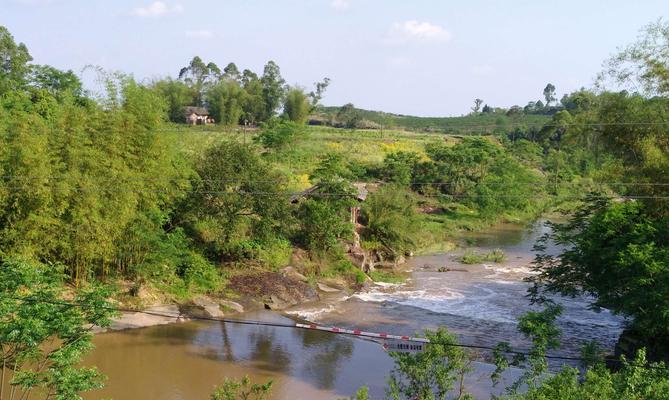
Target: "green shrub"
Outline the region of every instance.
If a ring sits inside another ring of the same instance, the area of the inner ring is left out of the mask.
[[[273,381],[269,381],[263,385],[257,384],[252,384],[249,377],[245,376],[241,381],[231,380],[226,378],[223,384],[217,387],[210,397],[210,400],[235,400],[239,399],[248,400],[262,400],[270,396]]]
[[[341,238],[350,236],[352,229],[351,224],[331,205],[324,201],[312,199],[306,199],[300,206],[298,210],[298,218],[301,228],[298,235],[298,239],[307,249],[318,252],[326,252],[337,246],[337,240]]]
[[[503,250],[499,249],[495,249],[490,252],[483,254],[477,252],[471,249],[467,249],[463,254],[460,259],[461,262],[465,264],[480,264],[486,261],[491,262],[500,263],[505,262],[506,256]]]
[[[218,289],[223,285],[223,280],[218,270],[210,262],[200,255],[196,253],[191,253],[186,259],[184,263],[177,268],[183,272],[183,279],[187,288],[194,292],[210,292]]]
[[[284,116],[288,118],[289,120],[299,124],[304,124],[306,120],[311,107],[308,98],[303,89],[296,87],[292,87],[287,92],[284,99]]]
[[[259,143],[264,147],[275,150],[280,150],[292,144],[297,138],[299,136],[305,134],[305,127],[301,124],[290,121],[278,121],[274,120],[264,125],[261,132],[258,135],[254,137],[254,141]]]
[[[426,331],[424,336],[432,342],[424,351],[415,354],[394,352],[389,353],[395,364],[388,379],[387,398],[396,399],[446,399],[447,394],[455,389],[457,398],[462,399],[469,398],[462,384],[459,388],[455,387],[456,382],[462,382],[464,375],[472,370],[468,356],[462,348],[454,346],[458,343],[455,335],[450,333],[444,328],[440,328],[435,332]]]
[[[503,250],[498,248],[488,253],[484,256],[485,261],[489,261],[497,263],[501,263],[505,261],[506,260],[506,256]]]
[[[412,180],[414,168],[419,161],[419,156],[417,153],[404,151],[398,151],[393,153],[387,154],[384,160],[382,171],[384,181],[396,183],[402,185],[409,185]]]
[[[262,244],[258,252],[258,259],[270,267],[274,269],[288,265],[292,252],[292,248],[291,244],[288,240],[281,238],[270,240]]]
[[[416,210],[415,197],[407,189],[397,186],[383,186],[378,192],[371,194],[362,208],[363,220],[366,225],[362,237],[365,242],[375,243],[394,256],[400,255],[415,248],[415,237],[420,226]]]
[[[478,264],[482,263],[485,259],[486,258],[482,255],[473,250],[469,249],[467,249],[461,257],[460,260],[463,264]]]
[[[369,275],[372,280],[376,282],[397,283],[403,283],[407,277],[402,274],[394,272],[389,272],[376,270],[370,272]]]
[[[360,269],[347,260],[341,260],[336,262],[335,262],[325,271],[321,273],[321,276],[326,277],[339,277],[348,278],[354,280],[356,284],[361,284],[365,282],[368,276]]]

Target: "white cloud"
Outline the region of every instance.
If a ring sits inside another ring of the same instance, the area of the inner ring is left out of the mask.
[[[185,32],[186,37],[191,38],[196,38],[207,39],[213,37],[213,32],[204,29],[201,29],[197,30],[189,30]]]
[[[161,17],[170,14],[175,14],[182,13],[185,9],[179,4],[175,4],[171,6],[162,1],[155,1],[150,4],[146,6],[134,8],[131,13],[132,15],[140,17]]]
[[[393,27],[394,35],[404,40],[435,41],[444,42],[450,40],[452,36],[451,33],[442,27],[428,22],[422,22],[414,20],[409,20],[402,23],[396,23]]]
[[[332,0],[330,4],[331,7],[337,10],[346,10],[350,8],[350,4],[349,0]]]

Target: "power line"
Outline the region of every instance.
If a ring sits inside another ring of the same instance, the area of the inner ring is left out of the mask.
[[[669,122],[652,122],[642,121],[640,122],[586,122],[582,123],[544,124],[532,122],[526,123],[518,123],[510,122],[506,125],[487,124],[479,125],[469,125],[460,123],[452,124],[446,122],[428,126],[413,127],[407,126],[399,126],[395,129],[387,130],[382,134],[380,130],[366,129],[354,129],[351,133],[361,133],[369,134],[369,137],[359,136],[354,137],[344,134],[349,130],[344,129],[340,132],[335,132],[342,128],[326,127],[329,133],[337,133],[340,140],[354,140],[358,141],[373,140],[396,140],[400,139],[411,140],[417,140],[406,135],[418,135],[475,136],[479,135],[488,136],[496,130],[502,130],[506,133],[512,133],[513,129],[525,128],[539,131],[544,128],[560,128],[583,127],[590,128],[619,127],[630,127],[635,126],[647,128],[669,126]],[[222,131],[210,130],[202,131],[179,128],[171,129],[160,128],[149,131],[157,133],[194,134],[203,134],[242,135],[241,131],[221,130]],[[599,134],[602,132],[586,131],[578,134]],[[321,132],[313,131],[308,133],[317,136]],[[379,136],[378,138],[372,137],[372,133]],[[37,132],[29,134],[42,135]],[[466,131],[480,131],[475,133]],[[337,139],[333,137],[328,139]]]
[[[157,182],[166,183],[183,182],[187,183],[194,182],[251,184],[256,183],[284,183],[276,179],[267,180],[225,179],[201,178],[190,178],[186,177],[182,178],[156,178],[140,177],[114,178],[94,177],[95,181],[101,182],[120,183],[137,182],[141,183],[146,182]],[[561,182],[557,184],[560,186],[599,185],[616,186],[669,186],[669,182],[648,182],[600,181],[594,181],[590,182]],[[11,182],[17,180],[70,180],[74,183],[78,183],[78,178],[88,178],[87,176],[49,175],[40,176],[36,175],[0,175],[0,179]],[[448,181],[436,181],[432,182],[416,181],[410,181],[405,184],[415,186],[424,186],[428,185],[441,186],[456,186],[462,184],[458,182]],[[514,182],[513,185],[541,186],[550,185],[544,182]],[[504,186],[510,184],[506,182],[492,182],[488,183],[477,183],[473,186]],[[378,182],[359,182],[365,184],[392,184],[388,182],[376,181]]]
[[[98,186],[65,188],[52,185],[44,185],[39,188],[48,188],[56,192],[95,193],[126,193],[169,194],[178,192],[209,195],[228,196],[246,196],[306,197],[342,198],[351,197],[356,197],[357,193],[335,192],[318,192],[306,193],[302,191],[298,192],[245,191],[241,190],[197,190],[176,188],[166,189],[121,189],[117,187],[104,187]],[[618,199],[625,200],[669,200],[669,196],[636,194],[620,195],[566,195],[536,194],[530,195],[512,194],[421,194],[420,196],[426,198],[461,199],[476,199],[491,198],[514,199],[541,200],[555,197],[564,200],[579,200],[587,197],[591,199],[614,200]],[[35,192],[38,188],[31,188],[23,186],[9,186],[4,189],[25,192]],[[478,186],[484,188],[487,186]]]
[[[445,120],[440,124],[436,124],[429,126],[416,127],[402,126],[397,126],[394,130],[392,127],[385,130],[390,132],[394,131],[412,133],[414,132],[421,133],[421,129],[503,129],[523,127],[533,128],[554,127],[596,126],[669,126],[669,122],[647,121],[601,122],[591,122],[549,123],[543,124],[539,122],[515,122],[507,121],[508,125],[500,124],[482,124],[450,123]],[[195,130],[191,130],[186,127],[182,129],[177,128],[173,129],[160,128],[155,130],[156,132],[193,133],[219,133],[223,134],[232,132],[229,130],[223,130],[219,131],[213,130],[201,131]],[[345,129],[327,126],[320,126],[312,129],[325,129],[331,132],[336,132],[340,130],[342,132],[350,131],[349,129]],[[364,132],[375,133],[381,130],[369,129],[354,129],[353,132],[359,131]],[[234,133],[242,133],[233,129]]]
[[[449,342],[436,342],[425,338],[395,335],[383,333],[374,333],[334,327],[326,327],[310,324],[292,323],[294,324],[261,321],[257,320],[221,318],[194,316],[187,316],[189,320],[195,320],[244,325],[264,326],[278,328],[317,330],[333,334],[360,337],[370,337],[378,339],[392,338],[410,342],[428,343],[434,345],[480,350],[493,351],[521,356],[534,356],[529,350],[523,350],[503,349],[491,346],[462,344]],[[30,303],[39,303],[72,307],[87,308],[92,306],[82,303],[58,301],[27,297],[2,296],[9,299]],[[182,318],[181,313],[177,315],[141,310],[136,310],[113,307],[100,306],[98,307],[109,311],[118,312],[136,313],[178,320]],[[544,354],[543,358],[556,360],[586,362],[591,361],[580,357],[551,355]],[[632,366],[645,368],[665,370],[669,368],[661,365],[642,365],[627,363]],[[608,358],[603,361],[609,362],[623,363],[622,360]]]

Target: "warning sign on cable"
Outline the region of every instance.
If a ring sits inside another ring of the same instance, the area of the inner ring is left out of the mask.
[[[384,349],[389,352],[417,353],[424,352],[428,343],[416,342],[412,342],[400,340],[386,340],[383,344]]]

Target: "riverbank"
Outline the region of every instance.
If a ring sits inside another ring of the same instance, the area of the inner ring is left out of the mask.
[[[338,262],[310,260],[303,251],[297,251],[291,259],[291,265],[275,271],[256,267],[245,270],[234,270],[229,274],[225,288],[218,293],[198,294],[178,298],[163,289],[144,285],[138,291],[132,283],[120,284],[122,293],[118,298],[121,307],[136,310],[124,312],[113,323],[109,330],[132,329],[188,321],[194,317],[219,318],[265,309],[280,311],[323,304],[332,307],[333,302],[344,301],[352,296],[367,292],[378,283],[382,286],[388,284],[406,284],[414,267],[410,259],[403,258],[397,263],[382,263],[380,268],[365,274],[351,264],[356,261],[356,255],[350,252]],[[451,234],[438,245],[432,245],[421,248],[416,252],[422,257],[438,254],[452,254],[467,247],[467,243],[479,242],[485,247],[491,227],[501,226],[517,233],[527,221],[521,219],[524,223],[515,222],[480,225],[474,230],[460,229]],[[314,268],[321,271],[319,276],[313,273]],[[434,267],[449,269],[445,264]]]
[[[354,294],[344,301],[298,306],[287,311],[292,315],[325,325],[408,334],[444,326],[457,335],[463,344],[490,346],[495,347],[500,341],[507,341],[517,348],[528,348],[532,345],[517,331],[517,319],[527,311],[537,310],[526,297],[529,285],[524,280],[533,273],[531,268],[534,257],[533,247],[536,239],[550,231],[550,226],[540,222],[528,228],[513,224],[500,224],[484,232],[470,233],[464,237],[471,245],[462,247],[455,251],[414,257],[405,266],[412,271],[408,280],[402,283],[374,285],[367,291]],[[561,353],[576,357],[580,356],[580,347],[589,340],[597,340],[605,351],[612,351],[622,329],[622,319],[605,310],[598,313],[589,309],[590,299],[578,297],[573,299],[555,296],[554,300],[563,306],[565,312],[558,320],[558,326],[563,331]],[[505,256],[499,263],[482,260],[471,264],[463,263],[464,253],[488,254],[500,248]],[[551,246],[549,250],[558,251]]]
[[[109,376],[109,385],[90,399],[102,396],[118,398],[139,397],[178,400],[185,398],[205,398],[225,377],[239,378],[247,374],[256,382],[274,381],[273,398],[279,400],[306,397],[319,400],[347,398],[360,386],[369,385],[371,398],[383,398],[387,375],[395,365],[379,342],[324,332],[283,327],[253,326],[203,321],[187,322],[97,335],[94,341],[96,349],[88,361]],[[459,262],[465,247],[453,252],[411,258],[404,267],[412,271],[406,281],[393,284],[372,284],[360,291],[318,292],[319,300],[299,304],[280,311],[259,309],[238,314],[232,318],[259,320],[287,325],[298,319],[341,328],[409,335],[444,326],[457,335],[462,344],[492,346],[508,340],[514,348],[524,349],[530,346],[516,330],[516,317],[531,308],[525,297],[527,286],[523,281],[533,256],[532,247],[534,240],[548,229],[544,224],[535,224],[531,228],[510,224],[502,224],[483,232],[469,234],[470,249],[484,253],[489,249],[502,248],[507,256],[505,262],[468,265]],[[564,299],[565,315],[559,320],[565,346],[559,353],[578,355],[579,343],[596,338],[607,347],[617,335],[618,322],[605,312],[597,314],[588,309],[588,299]],[[490,393],[500,393],[505,386],[492,387],[490,379],[491,365],[475,361],[475,371],[466,377],[466,387],[478,398],[488,398]],[[478,360],[489,360],[489,353],[471,353]],[[507,383],[512,382],[516,370],[507,375]],[[438,272],[441,267],[450,268],[445,272]]]
[[[192,321],[184,323],[152,327],[97,335],[94,340],[96,348],[86,359],[86,365],[94,365],[108,377],[105,388],[84,394],[85,399],[113,398],[118,399],[131,398],[173,400],[209,398],[214,386],[222,384],[225,378],[236,379],[248,375],[254,383],[273,382],[271,398],[275,400],[309,399],[314,400],[331,400],[349,398],[359,387],[369,386],[371,399],[384,398],[386,379],[393,366],[393,361],[382,347],[382,343],[318,331],[222,324],[211,322]],[[494,367],[481,363],[474,363],[476,371],[468,375],[465,384],[478,398],[488,398],[487,393],[502,393],[503,384],[494,389],[489,377]],[[281,324],[291,320],[270,311],[263,310],[246,314],[246,318]],[[512,382],[515,371],[505,374],[505,383]]]
[[[301,304],[315,303],[324,298],[332,299],[338,295],[347,296],[365,287],[361,284],[350,285],[345,279],[333,278],[312,281],[298,271],[295,267],[289,266],[276,272],[259,270],[247,271],[233,275],[229,280],[225,290],[217,294],[199,294],[187,299],[166,301],[169,297],[148,287],[144,288],[134,296],[121,296],[120,308],[125,309],[112,323],[108,330],[115,331],[148,327],[152,326],[183,322],[199,318],[222,318],[265,309],[279,311]]]

